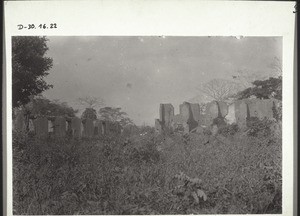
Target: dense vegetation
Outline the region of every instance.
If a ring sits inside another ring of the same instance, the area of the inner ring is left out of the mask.
[[[31,102],[26,105],[25,104],[25,108],[31,115],[35,116],[37,115],[54,116],[63,116],[74,117],[77,112],[77,110],[75,110],[71,107],[65,102],[53,101],[43,97],[37,97],[33,99],[32,98]]]
[[[279,100],[282,100],[282,76],[280,76],[276,78],[274,77],[270,77],[269,79],[263,80],[257,80],[253,82],[253,87],[250,87],[238,93],[237,98],[239,99],[243,99],[251,97],[251,96],[255,96],[256,98],[263,99],[275,98]]]
[[[247,213],[281,213],[282,184],[281,179],[281,133],[280,124],[274,122],[268,127],[273,129],[268,133],[253,133],[241,130],[234,126],[224,125],[219,134],[215,137],[206,133],[185,135],[179,133],[159,135],[154,133],[152,128],[144,126],[143,131],[112,137],[108,136],[91,139],[80,140],[72,139],[51,139],[39,140],[22,133],[13,133],[13,186],[14,214],[198,214],[207,213],[211,214],[228,213],[236,214]],[[253,124],[252,129],[265,123]]]
[[[27,104],[30,100],[30,96],[35,96],[54,86],[52,86],[45,82],[44,77],[48,75],[48,71],[52,66],[53,60],[45,55],[48,50],[47,43],[47,38],[45,37],[21,36],[23,37],[17,36],[19,37],[12,37],[12,99],[13,99],[12,103],[13,107],[18,107]]]

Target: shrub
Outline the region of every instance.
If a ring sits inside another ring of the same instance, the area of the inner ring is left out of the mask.
[[[225,126],[226,126],[226,122],[224,118],[222,117],[217,117],[213,119],[212,125],[217,125],[218,127],[219,128]]]
[[[219,134],[223,135],[224,136],[232,136],[238,132],[239,130],[239,128],[237,124],[233,123],[234,124],[228,124],[224,126],[221,126],[219,129]]]
[[[282,102],[279,102],[279,103],[276,107],[275,102],[273,102],[273,108],[272,106],[273,115],[276,120],[277,121],[281,121],[282,119]]]
[[[208,214],[281,213],[281,189],[282,185],[281,166],[281,139],[275,139],[270,144],[268,139],[244,136],[240,133],[234,134],[230,140],[222,136],[203,146],[201,139],[202,135],[190,134],[190,138],[185,138],[179,134],[155,136],[151,133],[127,137],[111,136],[105,136],[95,139],[49,139],[40,140],[21,133],[13,135],[13,200],[14,214],[99,214],[103,215],[108,214]],[[234,131],[235,126],[227,126]],[[156,149],[159,144],[162,150]],[[196,135],[200,139],[193,139]]]
[[[201,179],[197,178],[191,178],[182,172],[181,173],[174,176],[174,180],[177,180],[177,184],[174,186],[173,191],[176,195],[182,197],[183,200],[190,199],[196,204],[199,204],[200,200],[202,201],[206,201],[207,200],[207,196],[202,189],[202,183]]]
[[[270,136],[271,132],[271,129],[272,121],[266,118],[265,118],[261,120],[256,117],[251,117],[247,119],[247,125],[248,129],[247,131],[247,135],[257,137],[265,137]]]

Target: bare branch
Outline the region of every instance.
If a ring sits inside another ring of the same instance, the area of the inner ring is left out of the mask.
[[[238,83],[227,80],[221,79],[214,79],[206,83],[200,87],[197,88],[199,91],[212,100],[216,100],[218,101],[223,100],[232,95],[238,92],[241,88],[239,84]]]
[[[99,107],[104,105],[104,100],[100,98],[88,96],[84,97],[78,98],[78,102],[82,105],[87,106],[87,108],[94,108]]]

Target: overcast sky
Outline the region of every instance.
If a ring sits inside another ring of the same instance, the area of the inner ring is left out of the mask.
[[[107,37],[74,37],[60,36],[58,37],[49,37],[47,57],[53,57],[53,66],[45,80],[50,84],[54,85],[53,89],[44,92],[44,96],[50,99],[58,99],[66,102],[76,108],[75,102],[78,97],[92,96],[104,99],[106,106],[121,107],[137,125],[145,124],[154,126],[154,119],[159,117],[159,103],[172,103],[177,113],[179,104],[198,95],[197,86],[214,78],[231,79],[238,69],[269,74],[273,69],[269,67],[274,61],[274,57],[282,58],[282,41],[280,37],[245,37],[241,38],[229,37]]]

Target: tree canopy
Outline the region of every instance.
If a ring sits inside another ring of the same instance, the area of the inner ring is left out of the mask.
[[[282,76],[280,76],[276,78],[272,77],[266,80],[257,80],[253,82],[254,87],[251,87],[239,92],[237,98],[239,99],[243,99],[248,98],[252,96],[255,96],[256,98],[263,99],[275,98],[279,100],[282,100]]]
[[[31,36],[19,36],[12,38],[12,85],[13,107],[18,107],[24,105],[30,101],[29,95],[35,96],[52,87],[53,86],[46,83],[43,78],[48,75],[48,71],[52,66],[53,59],[44,56],[48,50],[47,43],[46,45],[47,40],[45,37]]]
[[[88,119],[86,118],[90,119],[94,119],[93,120],[97,119],[97,113],[95,109],[93,108],[89,108],[91,107],[87,108],[86,108],[82,114],[81,118],[84,119]]]
[[[100,117],[101,119],[115,122],[119,122],[121,126],[125,127],[124,126],[129,124],[133,124],[132,120],[128,117],[126,112],[121,111],[121,108],[108,107],[104,107],[99,110]]]
[[[24,107],[33,115],[38,115],[57,116],[63,116],[74,117],[77,111],[78,110],[75,110],[66,103],[67,102],[52,101],[48,99],[41,97],[37,97],[39,98],[32,99],[30,103],[29,103]]]

